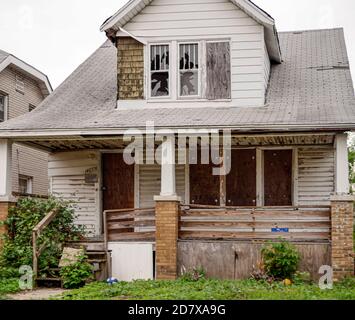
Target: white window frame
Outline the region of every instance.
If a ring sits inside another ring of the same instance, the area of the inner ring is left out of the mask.
[[[20,180],[26,180],[26,190],[25,194],[32,194],[33,192],[33,177],[31,176],[24,175],[20,174],[19,177],[19,189],[20,187]]]
[[[148,65],[147,71],[148,70],[147,92],[147,96],[152,100],[162,100],[171,99],[172,95],[172,62],[171,64],[172,60],[171,61],[172,55],[171,50],[172,48],[171,43],[167,42],[159,42],[155,43],[150,43],[148,46],[148,59],[147,63]],[[151,86],[151,78],[152,72],[158,72],[160,71],[152,71],[151,68],[151,48],[154,46],[168,46],[169,50],[169,66],[168,70],[162,71],[161,72],[168,72],[169,76],[168,84],[169,94],[170,95],[164,96],[153,96],[151,95],[152,91]]]
[[[4,118],[3,122],[7,121],[8,119],[8,95],[2,92],[0,92],[0,96],[4,98]],[[1,120],[0,124],[2,122]]]
[[[177,86],[176,88],[177,92],[177,96],[179,100],[200,99],[201,99],[202,95],[202,71],[201,73],[202,67],[202,46],[201,41],[183,41],[177,43],[176,52],[177,50]],[[190,69],[193,71],[197,71],[198,73],[198,91],[197,95],[181,95],[181,87],[180,89],[181,82],[181,78],[180,61],[180,45],[185,45],[193,44],[197,44],[198,48],[198,62],[199,68],[197,69]]]

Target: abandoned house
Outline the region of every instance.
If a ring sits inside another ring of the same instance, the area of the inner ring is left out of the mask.
[[[141,279],[174,279],[185,269],[203,267],[210,277],[230,279],[248,277],[260,260],[260,247],[268,240],[287,239],[296,245],[302,256],[300,268],[316,276],[321,265],[332,265],[335,279],[353,274],[353,198],[349,193],[347,154],[347,133],[355,128],[355,101],[343,31],[339,29],[278,32],[273,17],[248,0],[136,0],[131,0],[100,27],[108,39],[47,98],[31,113],[10,120],[0,125],[0,209],[3,218],[11,202],[16,201],[11,195],[11,168],[16,166],[12,150],[17,143],[49,154],[48,171],[51,194],[74,201],[78,224],[85,225],[91,242],[103,245],[108,254],[110,274],[122,280]],[[204,151],[213,145],[213,135],[224,142],[216,160],[216,154],[202,161]],[[135,141],[135,146],[144,145],[143,153],[132,148],[132,154],[143,159],[127,164],[124,151]],[[214,169],[221,169],[227,161],[231,167],[217,176]],[[156,150],[157,159],[151,161],[151,149]],[[198,145],[190,156],[194,140]],[[181,143],[180,136],[187,136],[185,143]],[[186,156],[186,162],[176,161]]]
[[[1,50],[0,51],[0,123],[33,111],[52,91],[50,83],[47,76],[30,65],[22,61],[13,55]],[[40,150],[35,150],[26,146],[14,143],[12,150],[12,191],[18,194],[25,194],[48,195],[48,174],[47,165],[48,157],[47,153]]]

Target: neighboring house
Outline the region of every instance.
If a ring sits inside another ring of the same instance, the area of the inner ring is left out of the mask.
[[[2,122],[15,118],[33,111],[52,91],[48,78],[43,73],[12,55],[4,51],[0,50],[0,122]],[[47,153],[18,144],[14,144],[12,154],[13,163],[12,168],[12,190],[18,193],[25,194],[48,195],[48,176],[47,169],[48,157]]]
[[[4,172],[11,167],[11,140],[50,152],[49,163],[50,190],[54,194],[75,202],[78,224],[86,225],[92,236],[103,237],[112,254],[112,274],[122,279],[147,278],[155,276],[160,279],[175,278],[184,269],[202,266],[209,276],[224,278],[248,277],[260,260],[260,247],[266,240],[284,238],[296,244],[302,255],[301,269],[309,271],[316,277],[320,266],[332,264],[336,280],[353,273],[352,242],[352,211],[353,197],[349,196],[346,131],[355,130],[355,101],[344,38],[343,29],[315,30],[277,33],[274,19],[249,0],[200,0],[192,2],[179,0],[132,0],[106,21],[102,27],[109,39],[99,48],[34,112],[0,126],[0,163]],[[209,148],[215,134],[228,146],[213,156],[214,164],[200,156],[201,151]],[[126,135],[137,137],[131,153],[137,157],[142,155],[139,148],[144,141],[144,163],[129,163],[123,152],[130,143]],[[6,197],[11,181],[4,175],[0,182],[0,194]],[[220,168],[219,160],[231,167],[224,174],[214,175],[212,170]],[[153,124],[163,140],[151,140]],[[150,152],[155,146],[160,161],[153,163]],[[185,146],[193,147],[197,142],[198,148],[183,154]],[[183,160],[200,158],[195,164]],[[176,149],[180,162],[174,165]],[[189,136],[188,142],[179,140],[182,136]]]

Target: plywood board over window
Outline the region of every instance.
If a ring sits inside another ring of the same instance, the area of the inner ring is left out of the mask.
[[[288,206],[292,205],[292,160],[293,150],[264,150],[264,200],[266,206]]]
[[[190,201],[192,204],[207,205],[220,205],[220,176],[216,175],[213,175],[213,170],[216,166],[210,158],[209,164],[202,164],[201,157],[201,153],[199,149],[197,164],[190,164],[189,170],[190,190]]]
[[[231,172],[227,175],[226,180],[227,206],[256,206],[256,149],[246,149],[244,150],[232,150],[231,155]]]
[[[207,60],[206,64],[207,68],[207,72],[206,76],[207,82],[206,98],[210,100],[225,99],[231,99],[231,73],[230,50],[230,46],[229,42],[208,42],[206,45],[207,56]]]

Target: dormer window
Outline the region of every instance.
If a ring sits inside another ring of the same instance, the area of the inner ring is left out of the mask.
[[[151,64],[150,71],[151,69],[150,82],[151,91],[150,93],[151,97],[167,97],[170,95],[169,91],[170,83],[169,71],[170,73],[169,62],[169,45],[166,44],[162,45],[150,45],[150,58]]]
[[[0,93],[0,122],[2,122],[6,120],[7,106],[7,96]]]
[[[199,94],[199,58],[199,45],[196,43],[179,44],[179,94],[181,97],[190,96],[198,96]]]

